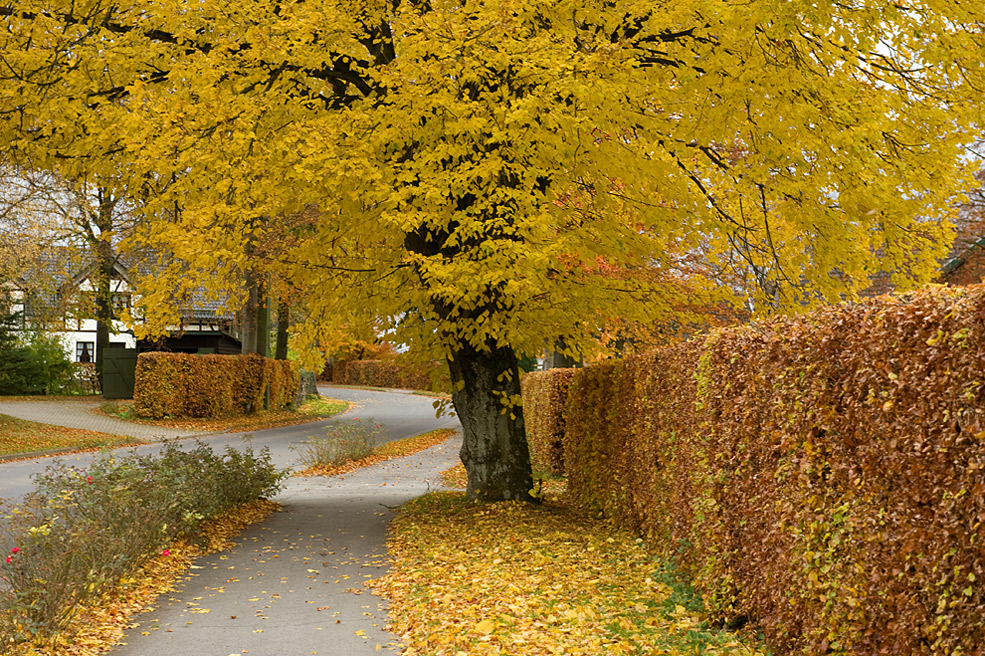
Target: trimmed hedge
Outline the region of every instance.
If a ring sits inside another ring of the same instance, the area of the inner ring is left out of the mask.
[[[534,468],[560,476],[564,476],[564,444],[563,440],[565,428],[563,412],[568,393],[568,388],[576,369],[557,368],[544,371],[536,371],[525,374],[521,380],[522,395],[527,439]]]
[[[177,353],[151,352],[139,354],[135,374],[134,409],[138,416],[155,418],[172,417],[212,418],[233,415],[254,413],[263,408],[268,384],[270,392],[270,409],[279,409],[291,406],[300,381],[299,368],[295,362],[264,358],[256,354],[234,355],[196,355]]]
[[[703,594],[709,610],[723,621],[757,620],[777,653],[920,654],[981,653],[985,620],[985,300],[985,287],[962,289],[932,288],[901,298],[883,297],[863,303],[827,308],[810,315],[719,331],[702,340],[577,370],[571,383],[566,413],[565,456],[569,491],[580,503],[638,530],[662,550],[676,555]]]
[[[428,371],[418,366],[401,364],[392,360],[354,360],[336,362],[331,369],[331,382],[341,384],[432,391],[434,387],[431,373],[437,370],[437,383],[439,391],[450,389],[450,381],[446,365],[434,363]]]

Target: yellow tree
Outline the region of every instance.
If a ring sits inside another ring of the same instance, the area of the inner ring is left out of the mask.
[[[762,305],[796,309],[853,295],[879,267],[905,264],[903,286],[928,279],[946,240],[951,194],[968,184],[959,149],[980,122],[982,24],[975,11],[957,0],[923,0],[915,3],[691,0],[670,3],[636,0],[232,0],[189,3],[182,0],[2,0],[0,140],[59,171],[113,160],[118,173],[151,177],[161,188],[147,240],[170,247],[178,264],[158,280],[162,288],[180,288],[188,270],[206,271],[217,284],[245,268],[270,272],[306,291],[299,343],[312,343],[334,316],[384,316],[399,339],[448,360],[455,389],[453,399],[466,433],[463,452],[472,497],[528,499],[531,477],[524,436],[516,353],[538,353],[546,342],[583,350],[612,316],[635,322],[664,318],[680,307],[733,296],[700,278],[681,285],[681,256],[701,253],[709,270],[742,269]],[[305,226],[274,220],[317,206]],[[256,245],[283,238],[290,246],[260,257]],[[574,194],[591,200],[581,208],[564,201]],[[598,275],[602,266],[623,272],[618,276]]]

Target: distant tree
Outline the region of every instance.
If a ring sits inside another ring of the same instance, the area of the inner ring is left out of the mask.
[[[967,199],[959,206],[956,219],[956,237],[953,254],[960,256],[960,252],[985,237],[985,163],[985,142],[980,142],[975,144],[971,150],[978,169],[975,174],[975,183],[967,192]]]
[[[6,191],[0,197],[0,242],[14,245],[11,250],[25,249],[17,270],[17,278],[26,293],[60,300],[46,309],[54,316],[33,315],[32,320],[42,324],[46,320],[62,320],[68,312],[79,318],[94,318],[97,325],[94,360],[98,376],[102,382],[103,357],[115,321],[121,318],[114,296],[113,273],[120,256],[118,246],[120,240],[132,233],[139,216],[135,209],[134,198],[127,198],[128,190],[110,173],[108,177],[78,171],[70,179],[26,165],[8,165],[2,171],[0,187]],[[82,296],[70,285],[64,285],[84,272],[93,286],[91,296]]]

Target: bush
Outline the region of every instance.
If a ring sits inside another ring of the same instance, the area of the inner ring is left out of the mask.
[[[271,409],[282,409],[293,404],[300,379],[299,369],[296,362],[268,359],[255,354],[237,355],[198,355],[154,352],[139,354],[135,376],[134,407],[139,416],[156,418],[171,417],[216,417],[256,413],[265,406],[267,392],[269,387]]]
[[[316,466],[331,467],[368,457],[386,436],[386,427],[368,418],[365,422],[358,418],[350,420],[340,420],[326,427],[324,437],[309,437],[307,442],[295,449],[299,451],[301,463],[307,468]]]
[[[57,337],[38,332],[17,333],[13,332],[14,319],[10,314],[0,318],[0,394],[14,395],[21,394],[60,394],[79,393],[82,389],[76,377],[76,368],[67,355],[61,342]]]
[[[574,374],[575,369],[549,369],[551,370],[527,373],[521,378],[522,400],[528,445],[530,449],[532,464],[535,470],[545,471],[557,476],[563,476],[565,472],[563,438],[565,429],[564,412],[570,382]]]
[[[227,360],[234,371],[232,388],[234,412],[245,414],[255,413],[264,406],[266,383],[264,376],[265,370],[263,357],[256,354],[245,354],[241,356],[228,356],[235,357],[234,361]]]
[[[755,618],[778,653],[978,653],[985,619],[985,565],[980,546],[985,497],[985,287],[958,290],[934,288],[901,298],[884,298],[826,309],[801,318],[775,320],[717,332],[704,339],[577,371],[570,385],[566,416],[565,455],[569,491],[581,504],[640,531],[665,553],[674,553],[722,622]]]
[[[266,450],[256,454],[251,450],[240,452],[228,448],[223,456],[202,445],[187,453],[170,444],[158,456],[104,456],[85,471],[61,464],[35,477],[36,489],[23,504],[7,513],[0,541],[0,572],[5,583],[0,589],[0,632],[6,644],[0,644],[0,650],[14,642],[43,641],[64,628],[71,620],[80,604],[103,593],[150,556],[158,553],[179,535],[193,535],[202,520],[214,517],[244,502],[276,493],[286,473],[275,471]]]
[[[33,379],[33,391],[27,392],[34,394],[76,394],[80,392],[80,387],[77,380],[75,364],[69,358],[60,339],[55,336],[39,332],[29,333],[25,343],[29,358],[35,365],[37,373]]]
[[[412,389],[429,391],[450,389],[450,378],[445,364],[433,363],[427,368],[415,365],[401,364],[392,360],[353,360],[334,363],[331,368],[326,368],[326,374],[331,374],[331,381],[338,384],[355,385],[389,388]]]

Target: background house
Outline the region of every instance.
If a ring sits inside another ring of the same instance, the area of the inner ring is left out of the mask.
[[[946,262],[941,271],[938,282],[957,286],[981,283],[985,277],[985,236],[969,244],[953,255],[952,259]]]
[[[137,345],[138,352],[153,351],[163,351],[204,354],[240,354],[242,347],[237,319],[234,313],[224,308],[221,303],[206,299],[200,295],[193,295],[193,305],[182,311],[182,324],[168,335],[156,340],[138,340]]]
[[[21,313],[23,327],[42,330],[59,338],[71,360],[78,363],[94,362],[97,354],[96,323],[93,311],[94,277],[98,271],[95,258],[76,249],[62,247],[50,250],[36,267],[13,285],[8,292],[12,311]],[[109,329],[109,349],[132,349],[138,352],[162,350],[176,352],[234,354],[241,350],[234,313],[223,308],[220,302],[206,300],[202,295],[193,295],[193,305],[182,311],[181,323],[168,335],[156,340],[138,340],[122,321],[114,320]],[[132,307],[136,292],[133,284],[134,276],[122,257],[113,263],[110,282],[115,316]]]

